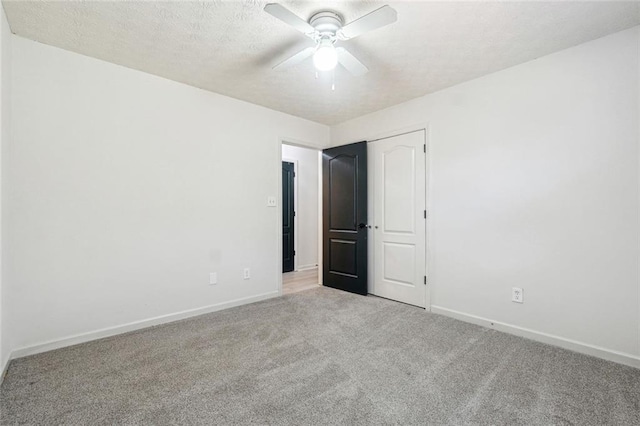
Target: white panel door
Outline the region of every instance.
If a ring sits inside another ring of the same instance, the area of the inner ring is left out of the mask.
[[[372,230],[374,258],[372,294],[426,308],[426,286],[424,282],[426,270],[426,155],[424,151],[425,130],[414,132],[375,141],[369,144],[370,160],[373,166],[373,212]]]

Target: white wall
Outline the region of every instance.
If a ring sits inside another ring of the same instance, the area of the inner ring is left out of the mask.
[[[332,145],[337,145],[375,137],[393,130],[413,127],[417,123],[428,123],[430,174],[430,287],[433,310],[471,320],[490,319],[533,332],[635,356],[640,354],[638,329],[640,322],[638,271],[638,194],[639,90],[638,54],[639,31],[638,27],[578,46],[332,127]],[[510,302],[512,286],[524,287],[524,305]]]
[[[11,90],[11,32],[3,8],[0,6],[0,382],[2,379],[2,375],[9,360],[10,352],[8,341],[9,333],[7,326],[7,299],[4,295],[6,286],[3,267],[7,248],[3,232],[5,226],[3,210],[5,207],[2,202],[2,192],[6,182],[4,176],[5,149],[9,142],[11,134],[10,127],[11,118],[10,114]]]
[[[314,268],[318,265],[318,214],[319,210],[318,196],[319,182],[318,158],[319,154],[317,150],[282,144],[282,161],[293,160],[297,162],[297,169],[296,182],[297,188],[296,199],[296,226],[295,230],[296,248],[295,265],[298,270]]]
[[[144,321],[131,327],[150,324],[144,320],[200,308],[223,306],[277,295],[281,269],[279,254],[281,209],[266,207],[267,196],[279,194],[281,137],[322,147],[329,142],[329,130],[326,126],[14,36],[13,67],[13,137],[6,165],[11,184],[5,194],[9,222],[5,235],[11,246],[7,275],[10,285],[10,325],[15,336],[11,343],[17,355],[54,347],[58,344],[23,349],[66,338],[64,344],[123,330],[115,327]],[[209,272],[218,272],[218,285],[208,286]],[[242,270],[251,267],[251,280],[242,280]]]
[[[3,252],[1,354],[13,348],[20,355],[47,342],[119,331],[117,327],[183,311],[276,295],[279,274],[280,208],[266,208],[266,196],[279,194],[280,139],[302,141],[323,148],[329,139],[327,127],[156,77],[12,36],[13,57],[7,59],[6,25],[2,30],[1,99]],[[357,141],[424,122],[429,122],[431,293],[434,309],[485,318],[615,351],[639,356],[640,294],[638,287],[639,108],[638,27],[478,79],[332,128],[332,145]],[[524,305],[509,302],[511,286],[525,288]],[[11,141],[5,113],[9,85],[12,92]],[[207,286],[210,271],[219,273],[219,285]],[[244,267],[252,267],[252,279],[244,282],[240,276]],[[6,84],[10,59],[13,63],[11,85]]]

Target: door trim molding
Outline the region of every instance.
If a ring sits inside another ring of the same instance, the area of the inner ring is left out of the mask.
[[[365,140],[368,142],[373,142],[380,139],[383,139],[408,133],[410,133],[421,130],[425,130],[427,135],[427,143],[430,138],[429,129],[430,123],[425,121],[425,122],[416,123],[411,125],[380,132],[370,134]],[[429,147],[427,145],[427,152]]]

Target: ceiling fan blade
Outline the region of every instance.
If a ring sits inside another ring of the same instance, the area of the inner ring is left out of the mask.
[[[295,65],[303,61],[313,55],[315,51],[315,47],[308,47],[285,60],[274,66],[273,69],[285,69]]]
[[[345,69],[355,76],[360,76],[365,74],[369,71],[367,67],[343,47],[337,47],[336,50],[338,61]]]
[[[397,21],[397,13],[394,9],[387,5],[386,5],[346,25],[340,30],[338,32],[338,37],[344,40],[350,39],[358,36],[362,34],[382,27]]]
[[[284,7],[279,4],[275,3],[269,3],[264,7],[264,11],[293,27],[300,32],[306,35],[312,34],[316,31],[311,25]]]

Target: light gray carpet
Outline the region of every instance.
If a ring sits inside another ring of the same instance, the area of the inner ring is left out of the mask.
[[[13,361],[0,392],[1,424],[352,424],[516,424],[640,425],[640,371],[428,313],[423,310],[379,298],[357,296],[323,287],[279,298]]]

